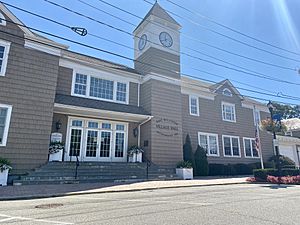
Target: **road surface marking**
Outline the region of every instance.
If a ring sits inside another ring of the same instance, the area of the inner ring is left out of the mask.
[[[24,220],[36,222],[40,222],[56,224],[63,225],[71,225],[75,223],[73,223],[63,222],[50,220],[40,219],[31,218],[27,217],[13,216],[6,215],[4,214],[0,214],[1,217],[8,217],[4,219],[9,220],[14,220],[12,219],[20,220]],[[0,220],[0,222],[2,221],[4,220]]]

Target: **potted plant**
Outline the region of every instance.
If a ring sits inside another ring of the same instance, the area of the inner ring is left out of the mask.
[[[12,168],[10,162],[6,159],[0,157],[0,185],[2,186],[6,186],[7,184],[8,173]]]
[[[176,173],[176,175],[180,178],[185,179],[183,180],[191,179],[189,180],[193,179],[193,170],[192,163],[189,161],[182,161],[177,164]]]
[[[51,142],[49,146],[49,161],[62,161],[62,156],[64,149],[64,144],[61,142],[57,141],[55,142]]]
[[[128,149],[128,161],[131,162],[142,162],[142,153],[144,152],[142,148],[137,146],[133,146]]]

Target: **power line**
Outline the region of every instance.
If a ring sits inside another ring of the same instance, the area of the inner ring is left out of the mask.
[[[249,60],[266,65],[275,67],[279,68],[293,71],[297,71],[297,69],[295,68],[288,67],[268,62],[261,60],[256,59],[249,57],[236,53],[226,50],[210,44],[200,41],[199,40],[185,34],[181,32],[182,35],[190,39],[191,40],[197,41],[197,42],[212,48],[222,51],[235,56],[243,58]],[[134,14],[128,11],[114,5],[103,0],[97,0],[100,2],[110,6],[123,12],[135,17],[143,20],[144,18]],[[161,27],[165,28],[160,24],[156,22],[146,19],[144,20],[146,21],[160,27]],[[124,21],[122,18],[118,17],[116,18],[121,19],[119,20]],[[90,6],[94,9],[98,7]],[[81,0],[77,0],[81,2],[83,1]],[[185,48],[188,48],[186,47],[182,46]],[[114,17],[115,19],[116,17],[116,16]]]
[[[213,19],[203,15],[200,13],[189,9],[181,5],[170,0],[165,0],[168,2],[182,9],[200,17],[203,19],[215,24],[221,27],[229,30],[233,32],[243,36],[261,43],[272,47],[286,52],[300,56],[300,54],[296,52],[283,48],[259,39],[257,38],[244,33],[228,26],[214,20]]]
[[[300,86],[300,84],[276,78],[274,78],[270,76],[262,74],[249,72],[238,69],[233,68],[228,66],[217,63],[204,59],[197,57],[195,57],[189,54],[182,52],[180,52],[181,54],[186,55],[193,58],[200,60],[207,63],[212,64],[216,66],[222,67],[227,69],[246,74],[264,79],[271,80],[283,83]],[[139,36],[133,35],[129,32],[113,26],[109,24],[102,22],[91,17],[70,9],[66,7],[59,4],[53,2],[49,0],[43,0],[58,7],[73,13],[75,14],[91,20],[100,24],[103,25],[107,26],[112,29],[115,29],[123,33],[125,33],[131,36],[135,37],[140,38]],[[159,44],[149,41],[150,42],[156,45],[158,45]]]
[[[92,49],[109,54],[122,58],[132,61],[135,61],[140,63],[146,65],[164,70],[168,71],[169,72],[173,72],[178,73],[178,71],[174,71],[160,67],[159,67],[155,65],[143,62],[138,61],[126,56],[121,55],[110,51],[104,50],[100,48],[89,45],[79,42],[63,37],[47,32],[37,29],[33,28],[7,20],[5,20],[5,21],[31,29],[42,33],[62,40],[66,41],[83,46]],[[35,40],[7,32],[3,31],[0,31],[1,33],[5,33],[9,35],[23,39],[25,39],[36,42],[41,44],[46,45],[57,48],[62,50],[66,50],[65,49]],[[208,79],[201,79],[198,77],[191,75],[182,73],[182,75],[189,77],[207,81],[216,84],[216,82],[207,80]],[[265,99],[252,96],[248,96],[244,95],[246,97],[250,97],[254,99],[256,99],[268,101],[268,99]],[[286,97],[278,96],[272,96],[286,99],[295,100]],[[291,103],[276,101],[280,103],[293,105],[295,104]],[[197,86],[203,87],[207,88],[207,86],[199,85],[197,83]],[[206,93],[210,93],[212,92],[208,92]],[[264,93],[267,95],[269,94]],[[240,96],[242,95],[237,95]]]
[[[263,52],[276,56],[286,59],[291,60],[296,62],[300,62],[300,60],[295,59],[272,52],[259,47],[254,46],[245,42],[241,41],[237,39],[224,34],[207,27],[204,26],[190,19],[186,18],[171,11],[167,10],[164,10],[167,12],[177,17],[194,24],[195,25],[203,29],[207,30],[220,36],[224,37],[228,39],[244,45]],[[146,0],[142,0],[151,5],[153,5],[150,1]]]

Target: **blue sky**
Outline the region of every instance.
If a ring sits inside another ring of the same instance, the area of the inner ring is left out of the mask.
[[[193,49],[229,62],[232,64],[276,78],[300,84],[300,76],[297,72],[257,63],[209,47],[198,42],[200,41],[248,57],[278,65],[291,68],[300,68],[300,56],[279,50],[239,35],[201,18],[199,14],[203,15],[234,29],[274,45],[300,54],[300,0],[216,0],[189,0],[185,1],[173,0],[172,1],[196,12],[192,14],[171,4],[165,0],[160,0],[159,4],[165,9],[182,17],[171,16],[182,25],[181,34],[181,51],[199,58],[226,65],[227,64],[214,60],[189,49]],[[300,97],[300,86],[282,83],[263,79],[231,70],[182,55],[181,60],[181,68],[183,73],[218,82],[224,79],[210,74],[229,78],[236,87],[257,90],[249,85],[266,90],[270,93],[281,93],[285,95]],[[85,27],[89,32],[133,48],[133,37],[129,35],[107,27],[56,7],[42,0],[4,0],[6,2],[22,8],[48,17],[71,26]],[[132,58],[135,52],[131,49],[89,36],[81,37],[68,29],[9,7],[12,12],[26,25],[61,36]],[[131,33],[141,20],[131,15],[120,11],[102,3],[98,0],[83,0],[86,2],[126,21],[122,21],[90,7],[77,0],[50,0],[64,6]],[[130,12],[143,18],[152,6],[143,0],[105,0],[112,4]],[[69,45],[71,50],[94,56],[103,59],[127,65],[133,67],[133,62],[121,58],[56,39],[56,41]],[[289,60],[260,51],[243,45],[228,39],[200,27],[205,27],[263,49],[294,59]],[[300,105],[300,100],[294,100],[272,97],[241,90],[241,94],[292,103]],[[210,73],[198,72],[202,70]],[[154,0],[150,0],[154,4]]]

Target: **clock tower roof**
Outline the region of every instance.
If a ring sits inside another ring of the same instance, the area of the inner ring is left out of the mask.
[[[134,31],[135,32],[140,25],[145,21],[152,15],[157,17],[163,20],[176,25],[180,27],[182,26],[166,12],[156,1],[155,3],[147,14],[144,18],[139,24]]]

